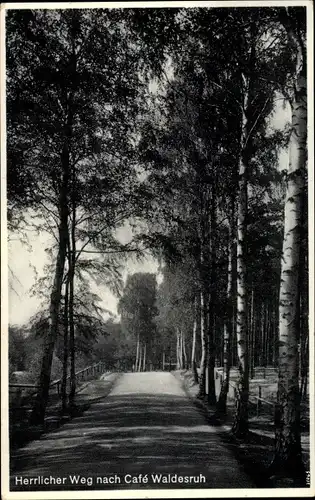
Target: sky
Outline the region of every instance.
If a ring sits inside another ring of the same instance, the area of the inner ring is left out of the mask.
[[[36,276],[42,276],[44,265],[49,261],[45,249],[50,246],[50,240],[48,235],[44,233],[38,235],[34,233],[29,233],[28,240],[29,245],[25,246],[22,242],[17,239],[13,239],[8,246],[9,276],[9,287],[8,291],[9,309],[9,324],[23,325],[27,323],[31,316],[39,310],[39,298],[31,295],[30,291],[36,280]],[[135,262],[129,257],[126,262],[125,268],[123,273],[124,279],[130,274],[137,272],[148,272],[157,273],[158,267],[157,262],[151,257],[146,258],[141,262]],[[290,109],[288,105],[283,108],[283,100],[276,100],[275,110],[269,124],[270,129],[283,129],[285,125],[290,119]],[[117,306],[118,300],[111,291],[104,287],[99,287],[93,284],[92,291],[98,294],[102,300],[102,306],[117,316]],[[283,169],[287,168],[288,160],[288,151],[281,151],[279,158],[279,169]],[[131,235],[129,227],[125,226],[119,230],[119,239],[122,241],[127,241]]]
[[[50,247],[50,237],[45,233],[37,235],[29,233],[29,237],[28,246],[23,245],[19,240],[11,241],[8,247],[9,273],[9,323],[20,325],[26,324],[30,317],[39,310],[40,303],[39,298],[31,294],[31,287],[36,283],[36,276],[43,276],[43,269],[45,264],[49,262],[45,248]],[[141,262],[137,262],[133,259],[130,256],[125,263],[123,275],[125,281],[128,274],[132,274],[136,272],[147,272],[158,273],[158,264],[153,258],[147,257]],[[108,288],[99,286],[92,282],[91,288],[93,292],[97,293],[102,300],[102,307],[109,310],[115,315],[117,315],[117,305],[118,299]],[[120,229],[118,237],[120,241],[128,240],[130,235],[130,229],[126,226]]]

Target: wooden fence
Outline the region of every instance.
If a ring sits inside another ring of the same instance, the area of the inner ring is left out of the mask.
[[[25,384],[9,383],[9,393],[14,399],[17,404],[25,397],[30,398],[36,395],[38,391],[39,386],[35,384]],[[100,375],[106,372],[106,367],[104,362],[99,362],[95,364],[87,367],[75,373],[76,388],[79,383],[90,379]],[[58,395],[61,396],[61,389],[62,379],[60,378],[50,383],[50,389],[55,390]],[[70,375],[67,376],[67,383],[71,382],[70,381]]]
[[[255,412],[257,417],[262,413],[263,405],[266,405],[273,413],[275,406],[276,402],[270,401],[262,397],[262,388],[265,386],[262,384],[257,385],[257,394],[249,393],[249,403],[255,407]],[[271,367],[257,367],[255,374],[257,377],[261,377],[267,381],[268,376],[274,375],[275,369]],[[220,388],[223,383],[223,368],[215,368],[215,378],[219,380]],[[229,386],[232,390],[233,398],[235,400],[237,396],[237,384],[233,381],[229,380]]]

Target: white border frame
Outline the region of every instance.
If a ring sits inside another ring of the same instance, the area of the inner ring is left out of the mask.
[[[6,223],[6,113],[5,98],[6,94],[5,77],[5,11],[12,9],[45,9],[106,8],[129,8],[206,7],[264,7],[303,6],[307,7],[307,28],[308,38],[307,42],[308,74],[308,172],[309,188],[308,195],[309,231],[309,256],[315,256],[314,241],[314,233],[311,229],[314,222],[314,144],[312,140],[314,136],[314,97],[313,52],[314,35],[313,30],[313,2],[309,0],[254,0],[246,1],[218,0],[216,1],[186,1],[108,2],[59,2],[49,3],[41,2],[19,3],[5,3],[1,5],[0,20],[0,30],[2,34],[0,42],[0,52],[1,64],[0,68],[1,124],[1,362],[1,468],[2,496],[3,500],[17,500],[94,499],[157,498],[207,498],[286,497],[313,497],[315,493],[315,468],[314,413],[315,409],[314,398],[315,373],[314,318],[314,258],[309,259],[309,345],[310,357],[309,380],[310,402],[310,463],[311,481],[310,488],[292,488],[217,489],[171,489],[121,490],[92,490],[68,491],[9,492],[9,448],[8,425],[8,264],[7,232]]]

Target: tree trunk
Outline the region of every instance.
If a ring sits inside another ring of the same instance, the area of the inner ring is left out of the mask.
[[[233,235],[234,213],[234,204],[232,200],[232,213],[229,222],[229,232],[228,255],[227,293],[227,303],[226,316],[224,324],[224,352],[223,375],[223,382],[221,386],[219,398],[217,404],[217,412],[219,413],[226,414],[226,406],[227,396],[229,389],[229,385],[231,361],[231,343],[233,332],[232,330],[233,326],[232,320],[233,310]]]
[[[62,409],[62,413],[66,413],[67,409],[67,384],[68,368],[68,364],[69,344],[68,346],[69,336],[69,283],[70,285],[69,273],[68,273],[65,290],[64,309],[64,330],[63,363],[62,382],[61,387]],[[69,257],[70,260],[70,254]]]
[[[301,378],[300,395],[301,401],[307,401],[307,388],[309,369],[309,342],[308,319],[308,312],[309,308],[308,301],[308,290],[307,267],[307,238],[302,248],[300,263],[301,274],[300,285],[300,374]]]
[[[145,342],[143,350],[143,370],[141,371],[145,372],[146,370],[146,347],[147,347]]]
[[[202,352],[200,365],[199,384],[199,391],[197,397],[200,399],[204,399],[206,395],[206,374],[208,351],[208,337],[206,329],[206,317],[205,304],[204,293],[205,292],[201,291],[200,295],[200,299],[201,329],[201,344]]]
[[[195,316],[193,326],[193,333],[192,346],[191,365],[195,383],[197,384],[199,380],[198,376],[196,360],[196,346],[197,326],[197,322],[196,313],[197,315],[196,306],[196,299],[195,301],[195,312],[194,310]]]
[[[183,367],[184,369],[188,369],[187,355],[186,348],[186,341],[185,334],[182,330],[182,343],[183,361]]]
[[[59,245],[55,268],[55,274],[50,299],[49,331],[45,339],[41,369],[39,379],[39,388],[31,415],[30,419],[30,423],[34,425],[44,423],[45,413],[48,401],[52,362],[56,339],[58,330],[60,305],[65,264],[68,239],[68,205],[67,196],[69,177],[69,153],[68,144],[66,140],[63,148],[61,160],[63,171],[63,177],[59,200],[59,214],[60,218],[59,227]]]
[[[267,367],[270,363],[270,353],[271,333],[271,313],[270,311],[271,307],[269,301],[268,302],[267,308],[266,315],[267,313],[266,326],[267,330],[266,331],[266,365]]]
[[[70,381],[69,404],[70,408],[74,407],[75,401],[74,403],[75,397],[76,386],[75,367],[75,336],[74,313],[74,269],[72,269],[71,272],[70,286],[69,301],[69,315],[70,337],[69,341],[70,359]]]
[[[171,371],[172,367],[172,346],[170,342],[169,349],[169,371]]]
[[[216,265],[216,235],[217,231],[216,216],[216,179],[215,164],[213,167],[214,172],[213,175],[213,184],[211,189],[210,212],[210,263],[211,267],[210,276],[209,305],[208,338],[209,353],[208,358],[208,404],[212,406],[216,404],[215,377],[214,378],[215,362],[215,315],[216,293],[216,276],[217,272]]]
[[[135,372],[139,371],[138,370],[139,356],[139,333],[138,331],[137,338],[136,351],[135,368]]]
[[[254,304],[255,306],[254,297],[254,289],[252,289],[251,300],[251,319],[250,323],[251,339],[251,343],[250,368],[250,378],[254,378],[254,374],[255,374],[254,370],[255,366],[255,323]]]
[[[278,308],[279,310],[278,302],[275,303],[274,308],[273,315],[274,321],[273,329],[274,333],[273,352],[273,366],[276,367],[278,366],[278,331],[276,319]],[[277,307],[277,309],[275,309],[276,305]]]
[[[142,362],[142,344],[140,339],[139,348],[139,356],[138,361],[137,372],[141,372]]]
[[[264,302],[262,302],[261,309],[261,359],[260,366],[265,366],[265,358],[264,354],[265,344],[265,340],[264,336],[265,332],[265,306]]]
[[[139,357],[138,361],[137,372],[140,372],[141,371],[142,355],[142,347],[141,342],[140,340],[139,349]]]
[[[179,340],[179,360],[180,368],[182,371],[183,367],[183,341],[182,332],[179,328],[178,332]]]
[[[176,368],[179,369],[180,369],[180,340],[178,331],[176,331]]]
[[[76,237],[75,233],[76,223],[76,218],[75,183],[75,170],[73,167],[72,174],[72,211],[71,232],[70,245],[71,245],[70,260],[71,264],[69,269],[70,273],[69,307],[70,338],[69,346],[70,348],[70,383],[69,404],[70,408],[74,407],[75,403],[76,380],[75,373],[75,336],[74,313],[74,285],[75,275],[76,253]]]
[[[307,393],[308,371],[308,361],[309,351],[308,347],[309,341],[308,337],[306,337],[305,341],[301,346],[301,356],[302,360],[301,365],[301,380],[300,397],[302,401],[306,401],[307,397]]]
[[[305,195],[303,198],[303,207],[302,211],[304,215],[304,224],[302,236],[300,258],[300,283],[299,287],[300,291],[300,369],[301,383],[300,392],[301,400],[307,400],[307,384],[309,368],[309,340],[308,317],[309,306],[308,299],[308,231],[307,208],[307,194],[305,191]]]
[[[298,308],[299,294],[299,266],[301,241],[300,237],[303,219],[302,206],[305,184],[306,156],[307,125],[306,82],[306,60],[305,47],[302,41],[302,36],[291,21],[289,16],[285,10],[281,19],[290,39],[296,48],[296,72],[294,97],[291,104],[292,112],[292,126],[289,147],[289,168],[287,176],[284,225],[284,235],[281,266],[281,276],[279,310],[279,372],[276,415],[275,420],[275,455],[271,470],[281,474],[294,478],[296,486],[305,486],[305,471],[302,459],[300,427],[299,361],[298,348],[298,324],[296,316]]]
[[[246,270],[246,229],[247,207],[247,159],[245,150],[245,146],[247,138],[247,130],[248,124],[245,109],[247,112],[248,106],[248,94],[249,90],[247,80],[243,74],[244,88],[244,98],[242,122],[241,143],[239,165],[239,177],[237,221],[237,325],[237,350],[239,374],[237,383],[236,408],[232,431],[237,437],[244,437],[248,432],[248,408],[249,386],[248,345],[247,316]]]
[[[232,351],[231,349],[232,355],[232,359],[231,366],[233,367],[237,366],[237,360],[236,362],[237,356],[237,341],[236,324],[237,326],[236,315],[237,309],[235,304],[234,303],[234,298],[236,303],[236,299],[237,298],[233,297],[233,307],[232,326],[233,333],[232,340]]]

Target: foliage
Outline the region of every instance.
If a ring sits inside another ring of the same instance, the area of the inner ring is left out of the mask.
[[[15,371],[23,371],[27,369],[26,364],[26,351],[25,332],[25,328],[21,327],[14,326],[10,326],[9,329],[9,375]]]
[[[157,314],[156,301],[156,275],[152,273],[135,273],[127,277],[126,283],[118,305],[118,311],[121,315],[121,324],[122,330],[127,335],[134,339],[138,337],[142,340],[151,345],[154,341],[155,327],[154,319]]]

